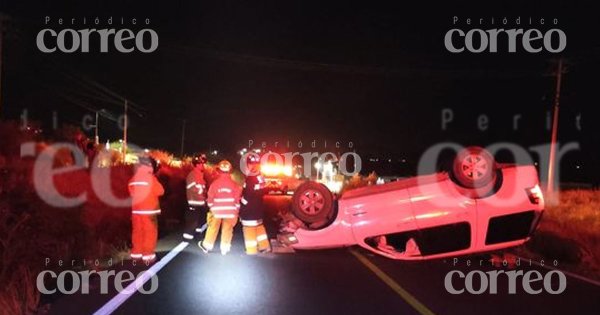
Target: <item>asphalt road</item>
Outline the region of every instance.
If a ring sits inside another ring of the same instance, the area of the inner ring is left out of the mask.
[[[526,294],[517,281],[517,294],[508,294],[508,279],[499,277],[497,294],[449,294],[443,284],[447,273],[453,270],[460,270],[465,273],[475,270],[489,271],[506,269],[494,267],[485,261],[479,262],[485,257],[458,257],[459,261],[455,266],[453,259],[416,262],[400,262],[377,256],[358,248],[347,248],[254,256],[246,256],[243,252],[241,229],[238,225],[231,255],[222,256],[217,252],[206,255],[201,252],[195,243],[190,244],[157,273],[159,284],[157,291],[152,294],[135,293],[116,309],[115,314],[482,314],[577,314],[596,313],[600,308],[600,287],[568,276],[566,290],[557,296],[546,292],[535,295]],[[91,293],[65,296],[54,303],[50,309],[52,314],[92,314],[116,296],[114,289],[109,295],[98,295],[98,284],[91,283]],[[178,235],[170,235],[159,242],[159,256],[164,258],[167,253],[181,242]],[[551,270],[534,265],[522,264],[517,270],[538,270],[543,276]],[[126,266],[118,267],[139,272],[145,268]],[[452,282],[457,288],[464,287],[464,280]],[[272,209],[281,206],[283,200],[275,200]],[[553,287],[558,288],[557,277],[553,277]],[[471,258],[471,267],[465,262]],[[277,232],[272,226],[269,233]],[[542,287],[539,281],[534,287]],[[477,289],[480,282],[474,281]]]

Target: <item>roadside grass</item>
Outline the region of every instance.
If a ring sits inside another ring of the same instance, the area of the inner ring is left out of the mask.
[[[600,190],[568,190],[560,192],[558,205],[547,207],[537,231],[529,242],[521,249],[526,254],[551,261],[555,260],[559,261],[559,268],[563,268],[600,281]]]
[[[39,272],[47,269],[57,271],[57,265],[45,265],[46,258],[52,261],[104,261],[112,257],[115,264],[128,257],[131,233],[131,210],[128,204],[118,206],[106,203],[95,193],[111,194],[120,199],[128,197],[127,183],[133,172],[133,166],[114,163],[107,167],[88,169],[78,169],[56,174],[34,188],[34,158],[21,158],[20,153],[20,144],[31,141],[35,143],[38,153],[56,140],[73,142],[72,137],[42,138],[40,134],[29,130],[22,130],[18,124],[13,122],[0,122],[0,215],[0,306],[0,314],[26,314],[43,313],[49,306],[44,304],[48,299],[41,296],[36,287],[36,279]],[[182,220],[185,207],[185,178],[191,166],[173,167],[165,163],[157,176],[165,188],[165,195],[161,200],[162,214],[159,218],[159,230],[162,234],[175,227]],[[87,198],[83,204],[66,207],[54,206],[39,197],[45,189],[46,196],[54,196],[53,186],[62,197],[73,198],[85,194]],[[73,165],[71,152],[59,152],[51,163],[55,168]],[[92,174],[96,174],[100,187],[93,189]],[[73,269],[89,268],[77,264]],[[47,283],[46,288],[52,288],[56,283]],[[72,134],[69,129],[60,134]]]

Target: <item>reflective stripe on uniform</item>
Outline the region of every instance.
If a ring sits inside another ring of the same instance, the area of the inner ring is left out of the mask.
[[[236,200],[233,198],[214,198],[213,202],[233,202]]]
[[[193,235],[186,233],[184,233],[183,236],[183,238],[187,239],[191,239],[190,240],[194,238]]]
[[[213,206],[215,207],[211,207],[211,211],[228,210],[235,210],[238,208],[235,206]]]
[[[235,218],[237,216],[234,214],[213,214],[214,218],[223,219],[231,218]]]
[[[218,192],[226,192],[231,193],[232,191],[231,189],[227,188],[220,188],[219,187]]]
[[[144,260],[151,260],[157,257],[156,256],[155,254],[150,254],[152,255],[145,255],[141,258]]]
[[[134,253],[130,254],[130,257],[135,259],[137,258],[141,258],[143,256],[140,252],[140,254],[132,254]]]
[[[191,205],[205,205],[205,201],[204,201],[188,200],[188,204]]]
[[[261,189],[261,185],[259,184],[255,184],[254,186],[254,190],[260,190]]]
[[[261,224],[262,224],[262,220],[241,220],[243,226],[257,226]]]
[[[263,241],[268,239],[268,236],[265,234],[261,234],[263,235],[258,235],[257,238],[258,241]]]
[[[244,198],[242,196],[241,201],[241,203],[245,205],[249,204],[248,203],[248,201]]]
[[[139,181],[135,181],[137,182],[132,182],[127,185],[131,186],[147,186],[151,185],[147,182]]]
[[[196,184],[196,182],[193,182],[187,185],[187,189],[189,189],[195,186]]]
[[[246,248],[247,247],[256,247],[258,245],[257,241],[251,240],[247,241],[245,241]]]
[[[161,209],[156,209],[158,210],[133,210],[132,213],[135,214],[145,215],[158,214],[161,212]]]

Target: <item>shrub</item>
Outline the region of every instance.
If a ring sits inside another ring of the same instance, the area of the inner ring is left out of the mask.
[[[375,172],[371,172],[368,176],[362,176],[358,173],[354,174],[351,178],[346,181],[344,186],[343,186],[341,194],[345,193],[344,192],[363,187],[375,184],[377,180],[378,176]]]
[[[585,270],[590,271],[597,276],[600,270],[600,190],[567,190],[560,193],[560,202],[555,206],[547,207],[538,229],[531,242],[527,243],[528,248],[538,254],[553,259],[558,259],[562,262],[583,265]]]
[[[33,185],[32,173],[34,158],[20,158],[20,144],[29,141],[36,141],[36,152],[41,152],[51,141],[44,142],[37,129],[22,130],[17,123],[0,122],[0,176],[0,284],[0,314],[25,314],[35,312],[40,297],[35,284],[37,274],[48,267],[44,266],[45,257],[54,261],[61,259],[65,261],[114,257],[128,248],[131,232],[131,206],[115,207],[105,204],[92,188],[90,169],[81,169],[55,175],[51,181],[40,188],[54,186],[64,197],[74,197],[86,192],[88,198],[83,205],[67,208],[55,208],[41,200]],[[172,167],[166,162],[158,175],[165,188],[166,194],[161,200],[162,214],[160,221],[179,222],[186,207],[185,192],[185,179],[191,167]],[[117,198],[128,198],[127,184],[133,173],[133,166],[119,164],[120,156],[108,151],[106,167],[93,166],[93,170],[106,175],[110,172],[109,188]],[[85,141],[76,128],[66,128],[55,133],[55,139],[63,141]],[[72,152],[64,149],[52,160],[54,168],[73,164]],[[159,151],[159,160],[173,158],[168,152]]]

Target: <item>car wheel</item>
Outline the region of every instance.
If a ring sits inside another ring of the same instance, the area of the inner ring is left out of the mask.
[[[497,165],[492,155],[487,151],[480,147],[472,146],[474,147],[468,147],[459,152],[454,159],[452,169],[452,176],[459,185],[467,188],[478,189],[490,186],[496,181],[497,171]]]
[[[320,222],[325,220],[330,217],[334,210],[333,201],[333,196],[326,186],[317,182],[307,181],[299,186],[294,193],[292,200],[292,212],[297,218],[308,224]]]

